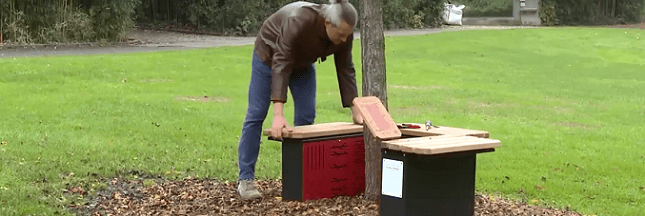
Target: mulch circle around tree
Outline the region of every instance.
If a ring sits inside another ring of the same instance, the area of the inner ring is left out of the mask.
[[[378,215],[378,206],[376,202],[367,200],[361,195],[351,197],[343,196],[333,198],[302,202],[296,201],[282,201],[281,196],[282,185],[280,181],[257,181],[256,184],[263,195],[262,199],[247,201],[241,201],[236,193],[236,183],[224,183],[212,180],[203,180],[187,179],[180,181],[163,181],[158,178],[156,182],[139,180],[129,180],[122,178],[108,179],[108,187],[100,191],[82,206],[68,206],[72,211],[82,215],[90,215],[94,216],[103,215],[242,215]],[[571,212],[528,205],[524,203],[497,198],[492,198],[487,195],[477,194],[475,201],[475,215],[544,215],[557,216],[564,215],[571,216],[580,214]],[[70,192],[78,192],[77,188]]]

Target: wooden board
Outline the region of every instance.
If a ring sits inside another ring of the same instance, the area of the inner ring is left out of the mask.
[[[353,104],[357,107],[358,111],[363,117],[364,123],[369,129],[372,134],[379,139],[384,140],[396,139],[401,137],[401,132],[385,108],[382,102],[377,97],[371,96],[367,96],[365,97],[358,97],[353,100]]]
[[[499,140],[469,136],[447,135],[424,137],[404,139],[385,141],[383,143],[383,148],[401,151],[407,153],[411,153],[423,155],[432,155],[468,151],[490,149],[498,147],[502,144]]]
[[[461,135],[436,135],[438,136],[433,136],[417,137],[413,138],[397,139],[384,142],[380,142],[382,143],[382,148],[393,150],[397,150],[400,151],[403,145],[415,145],[418,143],[424,143],[432,139],[444,139],[450,137],[464,137]]]
[[[283,138],[287,138],[300,139],[318,137],[330,136],[357,133],[363,133],[363,126],[352,123],[342,122],[334,122],[332,123],[325,123],[309,125],[301,126],[291,127],[292,131],[286,131],[286,129],[283,129]],[[271,129],[269,128],[264,130],[264,136],[271,136]]]
[[[424,124],[412,123],[406,123],[406,124],[419,126],[421,128],[417,128],[399,129],[403,135],[412,136],[423,137],[427,136],[450,135],[459,135],[474,136],[482,138],[489,138],[489,133],[486,131],[473,130],[467,129],[457,128],[442,126],[433,127],[426,131],[426,127]]]

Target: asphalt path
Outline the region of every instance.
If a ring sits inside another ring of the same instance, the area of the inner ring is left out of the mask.
[[[182,50],[228,46],[250,45],[254,43],[256,37],[228,37],[180,33],[163,31],[151,30],[133,29],[130,35],[127,43],[114,44],[110,45],[82,44],[37,45],[21,46],[0,46],[0,58],[46,57],[49,56],[72,55],[85,55],[108,54],[163,51],[172,50]],[[449,27],[423,29],[405,30],[393,30],[383,32],[386,37],[394,36],[417,35],[421,35],[452,31],[475,30],[498,29],[533,28],[536,27],[508,26],[447,26]],[[355,33],[355,38],[360,38],[360,33]]]

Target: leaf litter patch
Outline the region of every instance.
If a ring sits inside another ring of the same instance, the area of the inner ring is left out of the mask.
[[[222,182],[215,180],[199,180],[190,178],[179,181],[167,181],[160,178],[131,180],[117,177],[105,180],[109,186],[90,197],[85,197],[88,201],[83,205],[72,205],[68,206],[70,210],[80,215],[90,215],[94,216],[105,215],[245,215],[378,215],[379,207],[376,201],[368,201],[361,195],[349,197],[341,196],[329,199],[311,200],[303,202],[295,201],[285,201],[281,199],[282,187],[281,181],[257,181],[256,185],[262,194],[264,198],[248,201],[244,201],[239,198],[236,192],[236,183]],[[492,215],[530,215],[581,216],[578,213],[541,207],[519,202],[502,199],[483,194],[477,194],[475,198],[475,216]]]

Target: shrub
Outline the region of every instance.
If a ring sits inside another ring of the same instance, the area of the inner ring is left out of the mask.
[[[65,38],[69,41],[89,41],[95,38],[95,33],[92,27],[92,21],[90,16],[86,13],[77,8],[74,8],[68,13],[65,19],[65,28],[64,32]]]
[[[540,7],[539,14],[541,19],[542,25],[549,26],[553,26],[558,24],[558,21],[556,11],[557,3],[554,1],[543,0]]]
[[[464,17],[513,17],[513,0],[452,0],[449,2],[465,5],[466,7],[463,14]]]
[[[35,43],[68,42],[105,40],[119,40],[124,38],[127,32],[134,24],[133,10],[140,4],[140,0],[0,0],[0,27],[5,41],[16,43]]]
[[[31,39],[28,26],[26,25],[24,12],[20,11],[11,13],[7,14],[8,13],[3,13],[2,22],[3,26],[2,31],[3,38],[5,43],[19,44],[23,44],[30,43]]]
[[[155,0],[143,0],[141,7],[137,12],[138,20],[142,22],[175,22],[197,27],[201,29],[214,30],[227,34],[244,35],[257,32],[266,18],[283,6],[297,0],[260,0],[256,1],[240,0],[206,0],[184,1],[186,5],[179,5],[182,9],[155,8]],[[392,28],[419,28],[438,25],[443,6],[444,0],[381,0],[385,26]],[[356,8],[360,14],[359,0],[349,0]],[[329,0],[308,0],[315,3],[329,3]],[[175,14],[175,16],[159,16],[159,13],[165,13]],[[174,2],[166,5],[176,5]],[[169,2],[173,0],[159,0]],[[162,17],[171,17],[166,20]]]
[[[600,25],[624,23],[630,23],[639,22],[645,2],[641,0],[558,0],[542,0],[541,17],[542,21],[550,25]]]
[[[60,19],[55,22],[50,28],[42,28],[38,37],[40,41],[49,42],[60,42],[64,43],[69,42],[86,42],[94,39],[94,31],[92,27],[92,21],[88,14],[83,12],[80,9],[72,8],[64,11]]]
[[[94,31],[96,35],[96,39],[100,39],[112,41],[117,41],[125,38],[130,29],[134,26],[134,10],[141,3],[140,0],[94,0],[89,11],[89,14],[92,19]]]

